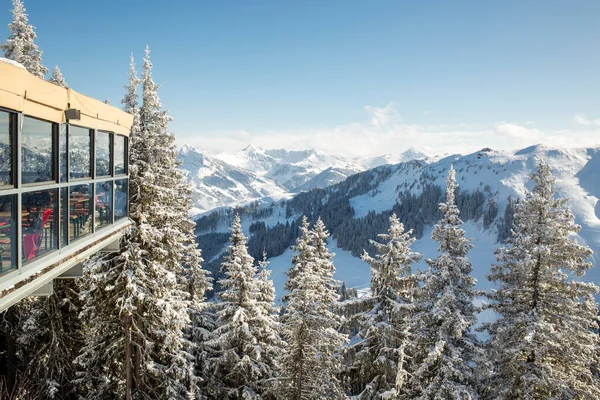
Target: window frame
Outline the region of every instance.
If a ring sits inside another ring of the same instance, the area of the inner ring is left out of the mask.
[[[74,124],[67,123],[67,144],[68,154],[67,158],[68,176],[67,182],[78,182],[86,180],[91,180],[95,178],[95,129],[87,127]],[[71,127],[87,130],[89,134],[90,140],[89,166],[89,176],[83,177],[79,177],[75,178],[71,177],[71,168],[72,164],[71,159]]]
[[[58,123],[35,117],[25,114],[21,114],[21,117],[18,121],[18,133],[17,137],[19,154],[18,167],[19,171],[18,175],[20,175],[19,180],[19,187],[30,188],[40,187],[57,183],[58,176],[57,172],[58,166],[57,152],[58,148]],[[23,182],[23,159],[22,161],[23,153],[22,149],[23,147],[23,127],[25,118],[33,119],[39,121],[50,124],[52,129],[51,148],[52,153],[51,158],[51,170],[52,178],[49,180],[41,182],[29,182],[27,183]]]
[[[11,183],[0,187],[0,196],[5,191],[17,189],[17,165],[20,165],[20,159],[18,163],[16,159],[18,143],[18,113],[12,110],[0,107],[0,112],[8,113],[9,122],[9,126],[10,160],[10,172],[9,176]]]

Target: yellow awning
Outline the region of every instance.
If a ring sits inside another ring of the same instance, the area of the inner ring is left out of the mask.
[[[133,116],[117,108],[95,99],[79,93],[71,89],[65,89],[28,73],[24,68],[0,61],[0,106],[9,109],[23,113],[30,116],[58,123],[65,123],[64,111],[70,108],[74,108],[81,111],[81,119],[73,122],[81,126],[108,131],[128,136],[133,122]]]

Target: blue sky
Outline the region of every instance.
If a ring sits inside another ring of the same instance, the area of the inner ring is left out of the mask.
[[[250,141],[262,147],[317,148],[346,155],[361,155],[400,151],[409,147],[427,148],[433,151],[474,149],[484,147],[517,147],[543,141],[551,145],[600,143],[600,51],[600,1],[535,1],[376,1],[335,0],[317,1],[125,1],[105,0],[100,2],[24,0],[30,19],[36,30],[44,62],[50,69],[58,63],[69,85],[79,91],[118,104],[127,78],[129,53],[133,52],[140,65],[146,43],[151,47],[155,81],[163,84],[159,95],[175,119],[171,127],[181,143],[189,142],[208,151],[237,150]],[[9,0],[3,0],[0,10],[0,25],[6,26],[11,19]]]

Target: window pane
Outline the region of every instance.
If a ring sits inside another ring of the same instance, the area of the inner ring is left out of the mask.
[[[111,176],[110,161],[111,157],[110,140],[110,135],[109,133],[97,131],[96,134],[96,176]]]
[[[53,124],[51,123],[35,119],[28,117],[24,117],[22,132],[22,182],[27,183],[52,181],[53,177],[52,158],[53,158],[52,149]]]
[[[108,225],[112,223],[112,182],[111,181],[105,182],[96,183],[96,206],[95,223],[96,227],[100,227]]]
[[[55,221],[54,217],[56,208],[57,192],[56,188],[49,190],[37,191],[22,194],[22,225],[23,247],[23,260],[28,261],[38,257],[56,248],[56,239],[57,233],[55,227]]]
[[[115,153],[115,174],[119,175],[120,174],[127,174],[126,167],[126,147],[125,143],[126,141],[126,137],[119,135],[114,135],[115,141],[114,149]]]
[[[0,196],[0,272],[3,272],[12,268],[16,268],[16,241],[12,238],[16,238],[16,223],[14,210],[15,204],[15,196]]]
[[[72,126],[70,126],[69,135],[70,170],[70,179],[86,178],[91,176],[91,132],[89,129]]]
[[[67,180],[67,124],[61,124],[59,130],[59,170],[60,182],[66,182]]]
[[[12,115],[6,112],[0,111],[0,188],[7,186],[13,186],[12,175],[12,142],[11,125]]]
[[[127,207],[128,185],[128,179],[115,180],[115,204],[114,217],[115,221],[118,219],[123,218],[127,216]]]
[[[60,211],[61,225],[60,240],[61,246],[66,246],[69,233],[70,225],[70,220],[67,207],[68,206],[69,198],[68,188],[65,187],[60,189]]]
[[[69,229],[69,237],[71,243],[78,238],[92,232],[92,184],[84,184],[70,187],[70,211],[69,218],[70,222]]]

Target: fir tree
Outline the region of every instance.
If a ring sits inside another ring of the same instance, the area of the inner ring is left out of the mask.
[[[212,394],[217,398],[244,399],[261,399],[261,381],[273,377],[273,372],[261,343],[262,336],[270,334],[264,329],[272,328],[266,320],[269,316],[264,315],[264,305],[259,304],[258,299],[259,281],[254,277],[257,273],[253,258],[247,253],[247,240],[242,231],[240,217],[236,214],[231,230],[230,245],[227,250],[227,255],[222,267],[224,278],[219,281],[222,291],[217,295],[220,300],[217,304],[218,326],[210,343],[218,349],[218,356],[213,360],[215,372],[221,379],[222,392]]]
[[[494,301],[490,307],[500,315],[500,319],[488,326],[491,337],[489,344],[491,363],[494,367],[492,379],[488,383],[488,398],[501,399],[583,399],[600,398],[600,382],[590,369],[598,366],[598,336],[596,332],[599,308],[593,296],[599,291],[596,285],[571,278],[583,276],[593,265],[588,261],[592,253],[589,247],[579,244],[570,236],[581,230],[567,206],[568,199],[554,197],[554,181],[548,165],[540,162],[532,178],[535,183],[533,191],[527,194],[525,200],[516,204],[512,236],[507,241],[507,246],[496,250],[497,264],[492,266],[489,279],[499,285],[489,296]]]
[[[443,216],[432,232],[432,239],[439,243],[439,257],[425,260],[430,267],[423,277],[423,286],[416,300],[416,308],[412,325],[415,349],[413,356],[414,365],[407,391],[404,397],[412,399],[477,399],[477,383],[473,364],[481,360],[481,352],[478,341],[471,331],[476,319],[473,301],[477,294],[474,288],[476,281],[471,275],[472,267],[467,257],[467,252],[473,247],[465,235],[455,201],[455,191],[458,186],[455,177],[455,170],[451,168],[448,176],[445,202],[440,204],[440,210]]]
[[[411,237],[412,231],[405,232],[403,225],[394,214],[389,218],[390,226],[387,234],[378,234],[384,243],[371,241],[378,254],[373,258],[365,251],[362,259],[371,266],[371,296],[355,302],[362,311],[357,317],[359,328],[357,344],[349,348],[348,352],[353,354],[353,362],[350,375],[351,387],[360,399],[390,399],[397,398],[397,384],[401,388],[406,380],[407,368],[404,353],[410,340],[409,331],[409,319],[413,311],[414,293],[417,287],[417,277],[413,274],[411,265],[421,258],[421,254],[410,251],[415,239]]]
[[[65,399],[76,398],[78,389],[74,383],[76,371],[74,361],[84,340],[79,314],[81,306],[77,281],[59,279],[54,282],[54,293],[47,297],[41,297],[29,302],[28,312],[21,315],[20,323],[17,340],[21,349],[23,368],[23,378],[27,379],[38,391],[50,399]]]
[[[192,244],[193,226],[187,215],[189,190],[182,186],[182,176],[177,167],[174,137],[167,129],[170,118],[162,108],[151,73],[152,66],[147,48],[142,77],[143,91],[143,103],[138,116],[136,87],[139,82],[132,64],[128,92],[124,100],[125,109],[135,115],[130,140],[130,217],[134,224],[123,240],[120,252],[98,257],[85,266],[88,286],[84,297],[86,301],[82,315],[86,321],[88,341],[78,360],[82,370],[80,382],[86,388],[87,398],[124,397],[163,399],[176,399],[198,394],[195,382],[191,346],[183,335],[190,330],[190,293],[186,275],[191,269],[191,264],[200,262],[200,255]]]
[[[283,398],[295,400],[329,398],[345,398],[338,376],[341,368],[338,352],[342,344],[347,340],[346,336],[336,331],[343,319],[336,313],[335,306],[338,299],[337,283],[333,278],[335,268],[331,260],[333,256],[326,248],[326,240],[329,235],[320,217],[312,231],[307,230],[306,218],[295,248],[298,253],[293,259],[293,263],[286,286],[290,291],[287,297],[287,305],[282,319],[284,340],[287,344],[282,360],[283,375],[281,379]]]
[[[51,79],[50,77],[49,82],[53,83],[59,86],[64,88],[68,88],[68,86],[58,66],[55,66],[52,72]]]
[[[12,22],[8,26],[11,33],[7,39],[5,44],[0,45],[4,53],[4,57],[15,61],[23,65],[32,74],[43,79],[49,70],[41,64],[42,53],[34,42],[37,37],[33,26],[29,24],[28,16],[21,0],[13,0],[13,8],[12,12],[13,16]]]

